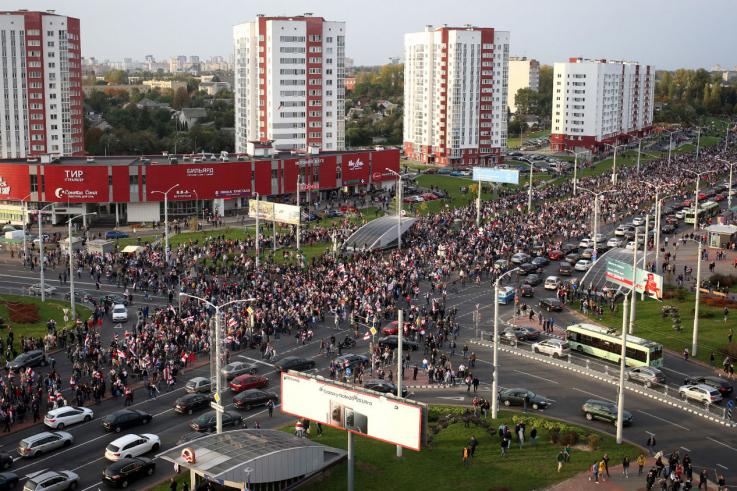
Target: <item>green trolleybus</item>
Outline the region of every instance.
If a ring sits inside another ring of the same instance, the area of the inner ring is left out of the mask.
[[[591,324],[582,323],[572,325],[567,327],[566,338],[572,350],[588,354],[617,363],[621,361],[621,332],[613,328],[604,327]],[[661,344],[646,340],[635,336],[627,335],[626,354],[626,365],[635,367],[646,366],[661,367],[663,363],[663,348]]]

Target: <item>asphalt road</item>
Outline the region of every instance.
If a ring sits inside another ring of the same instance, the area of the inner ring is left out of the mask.
[[[72,470],[80,475],[80,491],[100,487],[100,475],[109,462],[104,457],[105,446],[124,433],[145,432],[160,435],[163,450],[172,447],[179,438],[190,431],[188,424],[192,418],[174,412],[172,406],[176,398],[184,394],[183,383],[193,377],[207,374],[208,365],[187,372],[177,383],[173,392],[160,394],[156,401],[146,401],[144,391],[137,391],[133,406],[155,416],[150,424],[116,435],[108,433],[100,426],[100,418],[123,407],[124,399],[107,400],[99,407],[92,406],[96,416],[91,422],[66,428],[76,439],[69,449],[58,450],[39,458],[23,459],[18,457],[10,470],[22,477],[44,470]],[[643,446],[649,434],[655,434],[661,447],[667,451],[679,449],[690,454],[697,468],[707,467],[711,475],[724,474],[729,482],[737,478],[737,430],[722,426],[643,396],[628,391],[625,395],[625,408],[635,416],[633,425],[624,429],[625,438]],[[500,387],[526,387],[555,401],[544,414],[582,424],[587,423],[581,414],[580,406],[586,399],[593,398],[614,401],[617,397],[615,386],[571,372],[530,361],[511,354],[500,353]],[[458,307],[462,331],[457,342],[461,346],[475,335],[472,314],[478,303],[482,314],[482,328],[490,326],[494,305],[493,291],[487,281],[480,287],[468,286],[448,295],[447,307]],[[335,332],[330,321],[316,329],[314,341],[306,345],[296,344],[294,338],[284,337],[275,344],[278,356],[299,355],[316,358],[317,366],[312,372],[326,376],[330,359],[316,356],[320,338],[335,334],[341,340],[346,331]],[[465,386],[438,389],[413,388],[413,399],[436,404],[470,404],[474,394],[467,395]],[[0,273],[0,292],[27,286],[38,282],[38,276],[3,255]],[[478,359],[474,372],[481,380],[480,396],[491,399],[492,354],[490,349],[470,344]],[[679,381],[684,374],[709,373],[706,369],[675,356],[666,355],[664,361],[667,377]],[[270,379],[270,391],[279,393],[279,378],[270,365],[260,360],[258,350],[248,350],[236,355],[257,363],[259,372]],[[44,430],[44,426],[36,426],[0,436],[0,450],[16,455],[15,448],[21,439]],[[256,418],[264,428],[274,427],[294,419],[276,410],[271,420],[264,409],[243,414],[251,426]],[[173,469],[159,460],[160,467],[154,475],[136,484],[135,488],[142,488],[170,475]],[[56,356],[58,369],[68,381],[71,368],[66,356],[61,353]],[[93,281],[84,273],[75,286],[96,294]],[[113,323],[107,318],[102,328],[102,340],[111,339],[115,331]],[[614,425],[596,421],[588,424],[598,429],[614,434]],[[571,324],[572,314],[560,313],[554,317],[557,325]],[[512,305],[500,306],[502,320],[513,316]],[[121,293],[119,289],[103,282],[101,293]],[[368,342],[360,340],[354,352],[368,353]],[[47,273],[49,283],[58,286],[58,272]],[[137,305],[129,308],[131,320],[126,324],[131,328]],[[412,363],[420,363],[422,353],[412,353]],[[615,223],[600,231],[609,238]],[[231,411],[232,396],[226,395],[223,400]],[[461,363],[461,355],[454,355],[454,367]],[[554,274],[552,263],[542,275]],[[414,302],[420,304],[425,301],[421,296]],[[160,297],[151,303],[164,303]],[[136,295],[139,305],[143,296]],[[56,298],[68,290],[66,286]],[[584,274],[574,271],[574,277]],[[537,305],[535,298],[529,304]]]

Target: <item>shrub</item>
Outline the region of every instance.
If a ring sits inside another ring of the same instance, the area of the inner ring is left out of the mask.
[[[564,433],[566,434],[561,435],[560,439],[560,443],[564,445],[569,445],[574,446],[579,440],[579,433],[576,431],[570,429]]]
[[[737,275],[730,274],[728,275],[717,273],[712,275],[709,279],[712,285],[716,286],[718,283],[721,288],[725,286],[729,288],[733,286],[737,286]]]
[[[553,429],[549,429],[550,442],[554,444],[558,444],[560,440],[560,431],[556,428],[551,428]]]
[[[600,445],[600,438],[598,435],[592,434],[593,435],[589,435],[588,440],[589,449],[592,451],[596,451],[599,449]]]
[[[718,351],[720,352],[722,356],[731,358],[729,359],[732,360],[736,360],[737,358],[737,344],[733,342],[726,346],[720,350]]]
[[[676,291],[676,297],[679,302],[684,302],[686,299],[686,289],[681,286]]]

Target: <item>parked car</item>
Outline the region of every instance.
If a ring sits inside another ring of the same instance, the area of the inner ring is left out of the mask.
[[[195,411],[210,407],[211,402],[214,400],[212,396],[199,393],[190,393],[192,394],[187,394],[179,398],[175,401],[173,406],[175,411],[179,413],[191,415]]]
[[[94,413],[91,409],[84,407],[76,407],[66,406],[64,407],[52,410],[47,413],[44,419],[44,424],[48,427],[61,430],[66,426],[82,422],[88,422],[94,417]]]
[[[547,339],[532,345],[534,352],[546,354],[557,358],[570,355],[570,346],[565,340],[551,339]]]
[[[625,372],[625,378],[629,381],[631,380],[643,383],[647,387],[666,385],[666,376],[662,371],[654,367],[644,366],[646,367],[639,367],[627,368]]]
[[[500,394],[500,401],[506,406],[510,406],[515,405],[520,406],[524,405],[524,399],[526,395],[528,399],[528,405],[535,410],[548,408],[550,401],[545,397],[523,388],[503,389]]]
[[[20,441],[17,446],[17,452],[20,457],[38,457],[55,449],[70,446],[74,441],[74,437],[69,433],[62,431],[47,432],[49,431],[30,436],[25,438]]]
[[[398,347],[398,339],[397,335],[393,335],[380,338],[379,337],[378,344],[381,347],[387,347],[393,350]],[[416,342],[407,340],[403,338],[402,344],[403,346],[403,350],[412,351],[417,350],[418,346]]]
[[[28,293],[31,295],[41,295],[41,283],[31,285],[28,289]],[[57,293],[58,289],[54,286],[44,282],[44,291],[45,295],[53,295]]]
[[[101,424],[106,430],[118,433],[124,429],[127,429],[135,426],[148,424],[152,420],[153,416],[150,414],[143,411],[132,409],[124,409],[113,413],[112,413],[101,419]]]
[[[116,231],[107,231],[105,235],[106,239],[113,239],[128,238],[129,234],[124,232]]]
[[[506,327],[505,331],[507,332],[511,331],[520,333],[524,336],[524,340],[534,340],[538,338],[540,334],[539,330],[531,326],[522,325],[518,326],[514,326]]]
[[[40,350],[33,350],[20,354],[13,360],[7,363],[6,368],[11,371],[16,372],[23,371],[28,368],[43,367],[47,365],[48,361],[44,352]]]
[[[679,394],[684,401],[689,399],[707,405],[713,404],[722,401],[722,396],[718,389],[703,384],[695,385],[686,384],[679,387]]]
[[[269,379],[263,375],[253,374],[255,375],[245,374],[237,377],[231,381],[229,386],[232,391],[238,393],[244,390],[261,388],[264,387],[268,387],[269,383]]]
[[[150,459],[142,457],[131,457],[122,459],[108,466],[103,472],[102,480],[106,483],[115,486],[126,488],[133,482],[147,476],[153,475],[156,466],[154,461]]]
[[[237,376],[248,373],[249,374],[253,374],[257,373],[257,368],[255,364],[251,364],[244,362],[236,361],[228,364],[221,369],[221,373],[226,376],[226,380],[231,380]]]
[[[727,380],[714,376],[690,376],[685,379],[685,385],[697,385],[701,384],[717,389],[724,398],[733,392],[733,387]]]
[[[157,451],[160,446],[160,440],[158,436],[153,434],[128,434],[117,439],[112,442],[106,447],[105,456],[108,460],[117,461],[126,458],[136,457],[152,451]]]
[[[200,377],[195,377],[187,382],[184,387],[186,392],[191,393],[206,393],[212,391],[212,386],[210,378]]]
[[[243,409],[249,412],[253,407],[265,405],[270,401],[273,401],[275,405],[278,404],[279,399],[278,395],[257,389],[249,389],[241,392],[236,396],[235,396],[233,401],[234,405],[237,409]]]
[[[126,307],[121,304],[113,306],[112,317],[113,322],[127,322],[128,318],[128,312]]]
[[[190,422],[190,426],[193,430],[202,432],[207,431],[215,432],[217,429],[217,415],[215,410],[203,414]],[[239,413],[229,412],[222,412],[222,427],[231,426],[239,427],[242,423],[242,417]]]
[[[396,385],[392,383],[382,379],[372,379],[364,381],[363,386],[366,390],[367,389],[382,393],[390,393],[396,396],[398,393]],[[405,399],[408,395],[408,391],[407,387],[403,385],[402,389],[402,393],[401,397]]]
[[[77,489],[79,482],[79,477],[75,472],[65,470],[57,472],[53,471],[44,471],[34,475],[24,483],[24,491],[54,491],[73,490]]]
[[[315,367],[315,361],[310,359],[296,356],[288,356],[280,359],[274,365],[277,371],[282,372],[290,370],[303,370],[310,369]]]
[[[582,407],[581,410],[587,420],[590,421],[597,419],[617,424],[618,414],[618,409],[616,405],[608,402],[590,399],[585,402]],[[632,424],[633,418],[631,413],[623,409],[623,426],[628,426]]]
[[[556,290],[560,287],[562,283],[560,279],[556,276],[548,276],[545,281],[544,288],[550,290]]]
[[[563,307],[563,303],[556,298],[544,298],[539,301],[539,307],[548,311],[548,312],[555,311],[562,311]]]

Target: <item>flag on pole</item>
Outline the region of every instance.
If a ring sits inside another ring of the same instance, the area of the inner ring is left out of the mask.
[[[364,335],[363,339],[366,340],[370,339],[370,334],[368,332]]]

